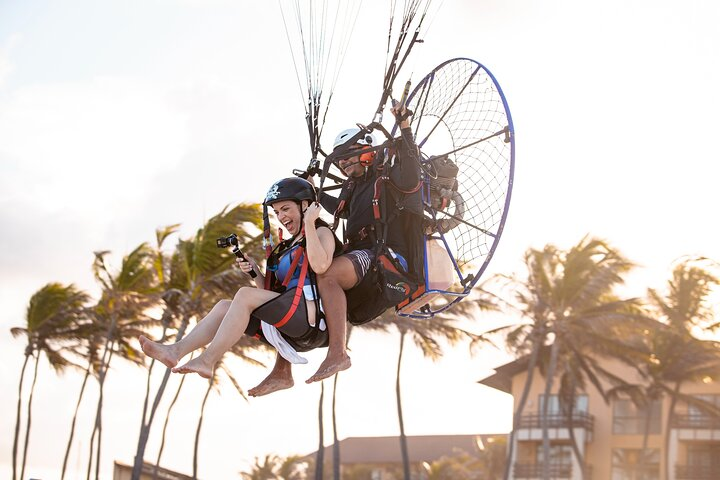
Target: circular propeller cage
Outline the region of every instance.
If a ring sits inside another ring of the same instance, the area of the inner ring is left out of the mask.
[[[498,244],[506,221],[512,188],[514,169],[514,130],[507,102],[497,81],[484,66],[471,59],[457,58],[442,63],[423,79],[408,98],[407,105],[413,112],[412,129],[421,153],[424,187],[426,250],[426,294],[397,312],[402,316],[427,317],[446,309],[467,295],[483,274]],[[438,268],[453,276],[439,282],[432,279]]]

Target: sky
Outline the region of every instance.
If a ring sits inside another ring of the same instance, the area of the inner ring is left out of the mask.
[[[94,295],[98,292],[90,271],[94,251],[111,250],[111,266],[141,242],[152,241],[157,227],[181,222],[180,238],[186,238],[227,204],[259,201],[273,181],[309,161],[303,108],[277,2],[243,2],[236,0],[27,0],[0,0],[0,307],[0,409],[0,477],[9,479],[16,396],[24,342],[10,337],[9,328],[22,325],[29,296],[48,282],[72,283]],[[720,112],[720,6],[715,1],[617,0],[598,2],[562,0],[434,1],[429,31],[404,68],[415,82],[445,59],[469,56],[492,71],[507,97],[516,131],[516,168],[509,217],[497,251],[485,275],[521,273],[525,249],[551,243],[567,249],[588,234],[607,239],[639,266],[628,280],[628,294],[642,295],[647,287],[662,288],[674,259],[695,253],[720,260],[716,218]],[[309,365],[296,368],[296,388],[246,402],[226,383],[208,402],[199,455],[199,478],[234,478],[256,455],[308,453],[316,449],[318,385],[303,384],[322,359],[323,352],[312,352]],[[510,430],[511,397],[476,383],[510,358],[505,351],[488,347],[472,358],[465,347],[454,347],[436,364],[411,348],[403,362],[403,400],[407,435],[501,433]],[[338,436],[398,435],[393,380],[399,337],[359,333],[350,342],[353,367],[339,377]],[[330,109],[323,144],[349,125],[370,122],[381,91],[389,8],[385,1],[365,0]],[[76,371],[57,376],[42,361],[35,395],[27,474],[29,478],[57,478],[81,377]],[[140,369],[119,364],[108,374],[101,478],[110,478],[113,459],[131,465],[139,428],[144,376]],[[205,382],[191,376],[186,383],[163,457],[163,466],[190,474],[194,433]],[[72,451],[72,478],[84,478],[91,419],[88,406],[78,427],[79,445]],[[245,390],[258,383],[267,371],[237,364],[232,369]],[[477,332],[506,319],[479,316],[471,325]],[[157,442],[151,439],[147,459],[156,456]],[[91,406],[97,397],[92,391],[85,401]]]

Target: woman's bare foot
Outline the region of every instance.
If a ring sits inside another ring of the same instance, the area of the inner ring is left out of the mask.
[[[294,381],[292,376],[280,375],[273,371],[258,385],[248,391],[248,395],[255,397],[266,395],[277,391],[290,388],[294,386]]]
[[[159,361],[169,368],[175,367],[179,360],[178,355],[172,345],[166,345],[155,342],[142,335],[138,338],[143,351],[146,355]]]
[[[201,377],[209,379],[213,376],[214,364],[206,364],[202,355],[178,367],[172,368],[172,372],[184,374],[191,373],[198,373]]]
[[[307,384],[325,379],[339,372],[350,368],[351,364],[351,358],[346,354],[337,357],[333,356],[329,356],[324,360],[315,374],[305,381]]]

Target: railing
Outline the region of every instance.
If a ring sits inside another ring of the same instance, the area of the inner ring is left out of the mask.
[[[517,479],[526,478],[543,478],[544,473],[543,464],[541,463],[525,464],[515,463],[513,471],[513,477]],[[568,479],[572,478],[572,464],[558,463],[551,463],[549,466],[549,474],[550,478],[559,479]],[[591,475],[592,471],[590,466],[586,465],[584,468],[585,472],[584,476],[585,480],[591,480]]]
[[[720,464],[718,465],[676,465],[676,479],[681,480],[716,480],[720,471]]]
[[[594,417],[585,412],[574,412],[571,419],[568,419],[567,415],[556,413],[547,415],[547,428],[583,428],[592,432],[594,421]],[[543,414],[528,414],[522,416],[519,424],[519,428],[543,428]]]
[[[674,415],[672,423],[672,428],[704,429],[720,429],[720,418],[695,414],[697,415]]]

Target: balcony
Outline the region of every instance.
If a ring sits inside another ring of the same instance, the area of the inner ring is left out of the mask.
[[[720,465],[676,465],[676,474],[675,478],[678,480],[716,480],[718,477],[718,473],[720,470]]]
[[[720,430],[720,418],[712,417],[708,415],[675,415],[672,424],[672,428],[695,429],[707,429]]]
[[[671,425],[671,433],[678,441],[699,441],[720,442],[720,419],[708,416],[695,414],[696,415],[680,415],[674,416]]]
[[[513,470],[513,478],[518,479],[542,479],[544,474],[542,463],[525,464],[515,463]],[[573,478],[572,471],[572,465],[563,463],[551,463],[549,467],[549,475],[551,479],[569,479]],[[591,480],[591,467],[588,465],[585,466],[585,480]]]
[[[589,431],[593,431],[594,417],[585,412],[574,412],[569,420],[567,415],[556,413],[547,414],[547,427],[555,429],[561,428],[565,429],[570,428],[581,428]],[[519,428],[532,429],[541,429],[543,426],[543,414],[528,414],[521,417]]]

